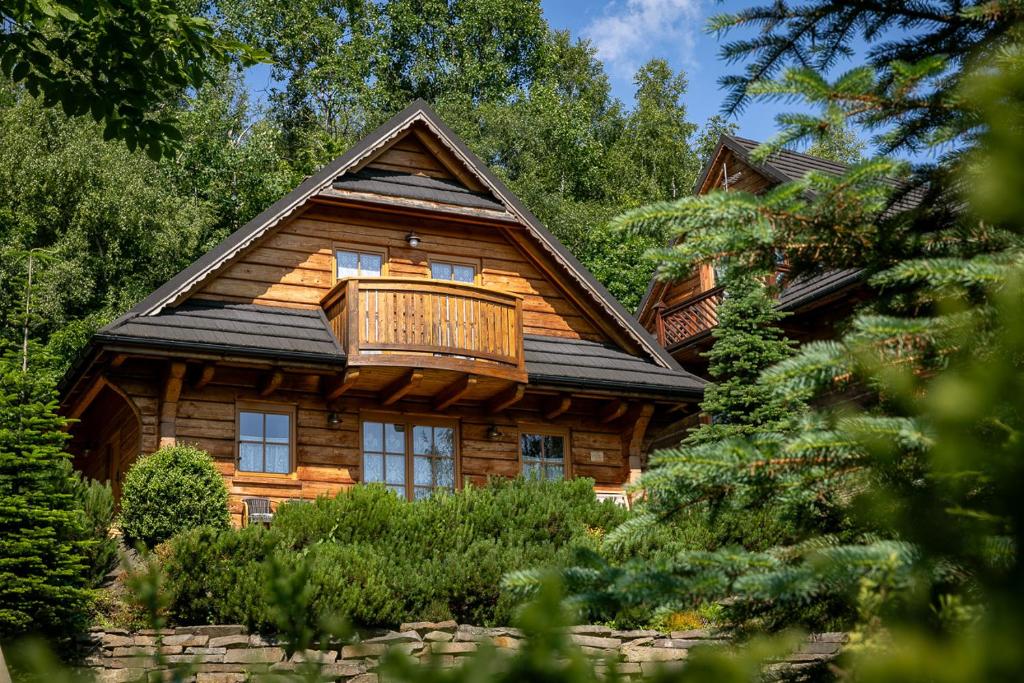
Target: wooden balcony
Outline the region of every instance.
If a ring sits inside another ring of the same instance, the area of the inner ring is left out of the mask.
[[[673,306],[661,309],[657,319],[657,330],[659,342],[667,348],[672,349],[696,340],[708,334],[718,323],[717,308],[724,296],[724,288],[715,287],[692,297]]]
[[[522,300],[518,296],[465,283],[409,278],[374,277],[341,280],[320,301],[333,331],[346,351],[348,366],[396,366],[447,370],[525,382],[527,378],[523,350]]]

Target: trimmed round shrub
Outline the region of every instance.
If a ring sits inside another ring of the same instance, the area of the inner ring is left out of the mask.
[[[126,475],[122,493],[120,521],[122,531],[128,544],[139,542],[151,548],[182,531],[203,527],[226,530],[230,523],[227,488],[208,453],[191,445],[176,445],[163,448],[136,461]]]

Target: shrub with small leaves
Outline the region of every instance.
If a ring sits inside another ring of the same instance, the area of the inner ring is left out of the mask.
[[[163,448],[152,454],[141,458],[128,470],[123,489],[120,522],[126,541],[131,544],[140,542],[150,548],[185,530],[203,527],[226,529],[229,525],[228,494],[225,483],[206,452],[189,445],[176,445]]]

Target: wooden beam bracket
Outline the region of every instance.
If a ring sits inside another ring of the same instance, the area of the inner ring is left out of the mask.
[[[618,399],[614,399],[605,405],[601,410],[599,416],[600,423],[608,423],[616,420],[624,415],[627,411],[629,407],[628,403]]]
[[[517,383],[499,393],[489,400],[487,404],[487,409],[488,413],[493,414],[499,413],[519,402],[525,394],[526,385]]]
[[[553,397],[546,402],[544,406],[544,417],[548,420],[552,420],[562,415],[571,407],[572,399],[570,395],[566,394],[562,394]]]
[[[208,385],[214,378],[216,371],[216,365],[211,362],[204,363],[194,384],[194,389],[201,389]]]
[[[354,386],[360,377],[360,370],[350,368],[345,371],[344,375],[336,377],[327,382],[325,390],[325,398],[329,401],[334,400],[340,397]]]
[[[405,396],[418,386],[423,378],[423,371],[418,369],[413,369],[403,375],[382,390],[380,397],[381,404],[387,406],[393,404]]]
[[[273,370],[270,374],[266,376],[261,384],[259,391],[259,395],[262,397],[267,397],[274,393],[281,385],[283,383],[284,375],[283,371],[279,370]]]
[[[477,377],[468,374],[461,377],[443,389],[433,397],[433,406],[435,411],[442,411],[454,404],[466,396],[474,387],[478,381]]]

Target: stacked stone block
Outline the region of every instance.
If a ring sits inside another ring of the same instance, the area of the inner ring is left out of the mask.
[[[484,628],[449,621],[404,623],[397,631],[379,632],[354,642],[340,643],[330,649],[298,652],[288,657],[285,649],[273,639],[249,633],[240,625],[213,625],[173,628],[161,632],[145,631],[98,630],[91,633],[92,652],[85,663],[96,671],[100,683],[129,683],[149,671],[187,664],[194,683],[239,683],[263,672],[289,672],[317,666],[324,679],[349,683],[377,683],[379,662],[388,651],[397,650],[422,660],[437,659],[442,666],[453,667],[476,652],[481,643],[488,642],[499,652],[512,653],[522,645],[523,634],[515,628]],[[705,630],[678,631],[666,634],[647,630],[614,630],[605,626],[592,625],[571,627],[569,637],[585,653],[593,657],[595,669],[602,673],[613,660],[621,674],[637,678],[659,667],[681,666],[693,648],[728,645],[729,635]],[[821,665],[837,655],[846,637],[842,633],[812,635],[796,652],[773,665],[797,671]]]

